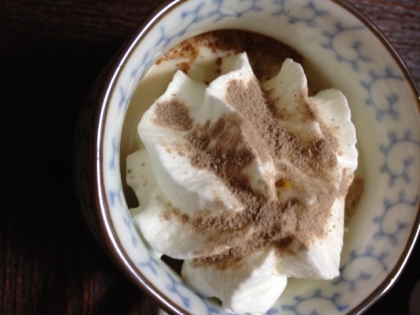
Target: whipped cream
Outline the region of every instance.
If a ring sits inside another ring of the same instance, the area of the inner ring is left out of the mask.
[[[184,260],[182,275],[186,282],[204,296],[219,298],[226,310],[236,313],[264,313],[274,304],[284,290],[288,277],[319,279],[332,279],[338,275],[344,228],[344,201],[357,164],[356,136],[346,98],[340,91],[329,89],[309,98],[306,77],[301,66],[289,58],[285,61],[278,75],[264,82],[258,82],[250,66],[246,53],[223,58],[220,76],[208,85],[196,82],[181,71],[176,72],[166,91],[144,114],[138,126],[138,133],[145,147],[127,157],[127,183],[133,188],[140,205],[134,220],[153,249],[160,254]]]

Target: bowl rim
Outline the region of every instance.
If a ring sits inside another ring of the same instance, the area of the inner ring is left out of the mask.
[[[191,314],[181,309],[161,292],[138,271],[121,245],[110,215],[110,210],[106,201],[105,185],[103,179],[103,155],[102,151],[105,126],[105,118],[108,112],[110,97],[114,90],[122,69],[132,55],[134,49],[142,39],[146,36],[156,23],[162,19],[169,12],[188,0],[164,0],[148,13],[128,37],[106,69],[106,74],[102,80],[98,95],[94,104],[94,117],[93,148],[90,164],[93,168],[94,204],[94,209],[96,216],[96,226],[100,233],[101,241],[111,259],[129,280],[139,287],[163,309],[168,312],[179,314]],[[420,232],[420,205],[413,226],[404,249],[395,266],[376,289],[355,307],[347,313],[352,314],[361,314],[380,299],[389,291],[399,278],[412,252]],[[401,69],[409,84],[417,102],[417,106],[420,112],[420,92],[404,62],[387,38],[369,18],[352,4],[345,0],[329,0],[339,5],[358,19],[379,39],[384,47],[391,55]],[[92,211],[91,208],[84,211]]]
[[[417,241],[420,233],[420,205],[419,205],[413,227],[404,249],[394,267],[388,274],[379,286],[358,305],[349,312],[349,314],[359,314],[363,313],[374,304],[386,295],[400,277],[403,271],[405,266],[409,259]],[[417,103],[417,107],[420,113],[420,91],[415,82],[405,63],[389,40],[381,31],[374,22],[352,4],[344,0],[332,0],[341,6],[352,14],[357,18],[380,40],[382,44],[388,51],[401,69],[411,88]]]

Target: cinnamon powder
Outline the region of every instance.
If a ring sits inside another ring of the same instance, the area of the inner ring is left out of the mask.
[[[154,121],[157,125],[166,126],[171,128],[177,131],[186,131],[192,128],[192,120],[189,114],[188,108],[180,102],[176,100],[172,100],[168,101],[162,102],[156,104],[155,115],[156,113],[156,118]]]
[[[183,139],[182,153],[188,152],[192,166],[209,171],[217,175],[241,202],[245,209],[240,212],[225,211],[217,215],[209,211],[198,211],[190,219],[191,227],[206,234],[231,233],[231,238],[222,240],[230,249],[218,255],[206,256],[193,260],[196,265],[211,263],[221,268],[233,265],[242,257],[252,251],[271,245],[278,249],[280,253],[288,249],[295,240],[304,248],[313,236],[322,237],[325,232],[323,228],[329,215],[329,211],[338,191],[329,181],[330,172],[337,166],[335,152],[337,145],[333,136],[325,129],[323,138],[306,138],[287,130],[268,108],[267,96],[262,92],[256,79],[249,81],[231,80],[226,90],[226,100],[236,109],[236,114],[225,114],[212,124],[208,121],[204,124],[191,127],[192,121],[187,116],[184,106],[178,102],[159,104],[160,109],[156,111],[157,121],[178,130],[190,130]],[[282,170],[284,178],[278,179],[287,182],[297,193],[284,200],[281,196],[274,199],[265,192],[265,187],[253,188],[245,169],[256,159],[254,151],[266,159],[273,156],[277,168]],[[309,207],[300,196],[306,196],[307,191],[316,196],[315,202]],[[307,119],[314,120],[318,116],[308,111]],[[246,233],[252,225],[252,236]],[[317,178],[315,182],[310,178]]]
[[[236,109],[236,114],[225,114],[213,123],[207,122],[202,125],[194,125],[186,106],[178,101],[165,102],[157,104],[155,122],[178,131],[188,131],[181,144],[176,147],[180,154],[189,156],[192,166],[209,171],[217,175],[244,206],[244,210],[239,212],[223,211],[216,215],[205,209],[198,210],[190,217],[182,219],[177,211],[169,211],[169,215],[176,215],[184,222],[188,222],[194,230],[202,232],[211,241],[228,246],[230,249],[218,255],[207,255],[204,250],[200,253],[202,257],[194,260],[195,265],[212,264],[222,269],[239,263],[240,258],[253,251],[268,246],[274,246],[280,254],[290,248],[292,243],[297,242],[299,248],[304,249],[313,237],[323,237],[325,223],[329,216],[329,210],[337,195],[346,191],[351,182],[345,175],[337,190],[331,180],[331,175],[337,167],[336,153],[338,145],[332,131],[327,128],[318,117],[307,97],[300,97],[301,101],[298,105],[300,114],[306,122],[315,121],[319,123],[323,136],[319,138],[312,135],[298,134],[286,128],[282,121],[288,118],[274,112],[270,91],[262,91],[257,80],[248,81],[232,80],[226,88],[226,100]],[[249,32],[224,30],[204,34],[190,39],[183,49],[172,51],[159,61],[181,57],[193,59],[198,55],[198,47],[204,43],[214,50],[230,50],[234,53],[246,51],[249,57],[252,68],[259,80],[266,80],[277,74],[285,58],[290,57],[298,61],[302,58],[290,48],[274,40],[260,36],[249,36]],[[260,187],[253,187],[246,170],[256,159],[255,151],[262,162],[273,160],[282,177],[276,179],[276,196],[270,195],[264,181]],[[315,197],[310,207],[305,201],[307,195]],[[293,193],[283,194],[289,186]],[[270,62],[260,63],[261,57]],[[228,240],[220,235],[229,235]]]

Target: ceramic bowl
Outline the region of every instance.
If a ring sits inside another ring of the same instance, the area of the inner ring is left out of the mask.
[[[360,312],[366,309],[386,292],[397,279],[408,257],[419,232],[420,166],[420,131],[419,94],[405,67],[388,42],[370,22],[350,5],[342,1],[311,0],[175,0],[165,2],[151,13],[140,25],[98,80],[83,111],[76,139],[76,182],[85,216],[95,236],[126,276],[158,302],[161,307],[170,313],[197,314],[224,314],[220,307],[196,294],[150,249],[134,226],[128,209],[122,184],[124,180],[120,167],[121,132],[127,109],[137,85],[149,68],[165,51],[187,38],[209,30],[228,28],[243,29],[268,35],[289,45],[318,68],[326,79],[347,96],[357,132],[360,170],[365,178],[365,190],[345,237],[339,277],[330,281],[319,281],[290,279],[286,290],[268,314],[343,314]]]

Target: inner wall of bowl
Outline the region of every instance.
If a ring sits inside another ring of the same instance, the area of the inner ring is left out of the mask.
[[[103,184],[107,200],[107,208],[104,213],[114,239],[129,267],[129,272],[142,274],[155,288],[182,309],[195,313],[206,313],[212,306],[185,286],[145,245],[130,218],[123,192],[119,166],[120,138],[125,113],[136,86],[152,63],[163,53],[186,38],[214,29],[233,28],[257,32],[273,37],[292,47],[318,68],[322,75],[347,96],[357,131],[361,167],[365,178],[365,193],[360,203],[359,208],[349,225],[350,232],[346,234],[342,258],[342,271],[340,277],[333,281],[292,280],[273,312],[281,309],[284,315],[298,313],[299,301],[314,302],[320,299],[325,302],[313,305],[313,309],[324,314],[330,309],[334,313],[345,313],[352,309],[379,285],[396,264],[412,230],[418,208],[420,127],[415,97],[401,70],[389,53],[365,25],[337,4],[327,1],[287,0],[259,1],[230,0],[226,1],[185,1],[173,7],[163,18],[152,22],[152,26],[144,36],[139,36],[127,59],[123,61],[110,93],[105,122],[102,154]]]

